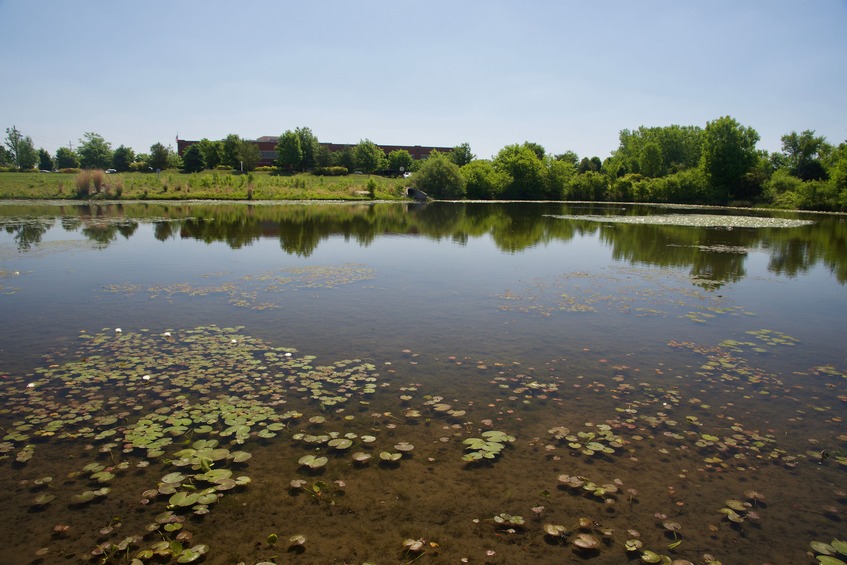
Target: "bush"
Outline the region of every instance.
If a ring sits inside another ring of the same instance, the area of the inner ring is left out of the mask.
[[[342,176],[347,175],[349,171],[346,167],[340,166],[330,166],[326,167],[317,167],[313,169],[312,174],[316,176]]]
[[[61,173],[72,174],[76,174],[80,173],[81,169],[77,168],[63,168],[58,170]]]
[[[228,165],[220,164],[216,166],[214,170],[223,171],[230,171],[234,169]]]
[[[254,169],[254,171],[263,172],[272,172],[276,170],[276,168],[272,166],[259,166]]]
[[[0,172],[9,172],[11,169],[7,167],[3,166],[0,166]]]

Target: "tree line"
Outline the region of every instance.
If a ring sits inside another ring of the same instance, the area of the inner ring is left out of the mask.
[[[652,203],[765,205],[784,208],[847,211],[847,141],[834,146],[813,131],[791,132],[782,136],[782,150],[772,153],[757,149],[758,133],[727,115],[707,123],[705,127],[672,125],[663,127],[644,127],[620,132],[618,148],[603,161],[598,157],[580,157],[572,151],[551,156],[537,143],[528,142],[506,146],[491,159],[474,159],[463,165],[457,165],[448,156],[434,155],[425,161],[412,179],[415,186],[434,198],[489,200],[497,199],[520,200],[620,201]]]
[[[492,159],[477,159],[466,142],[447,153],[434,152],[424,161],[415,160],[405,149],[387,153],[368,139],[332,152],[306,126],[286,131],[277,139],[274,170],[290,173],[311,171],[316,174],[374,173],[405,171],[415,172],[411,183],[434,198],[463,199],[626,201],[655,203],[767,205],[788,208],[847,211],[847,141],[835,146],[811,130],[782,135],[782,151],[770,152],[757,149],[760,134],[727,115],[709,122],[704,127],[675,125],[621,130],[618,147],[606,158],[579,156],[573,151],[550,155],[543,146],[529,141],[504,147]],[[187,148],[182,156],[159,142],[150,147],[149,153],[138,153],[123,145],[115,149],[100,134],[86,132],[75,150],[62,147],[53,156],[43,149],[35,150],[32,140],[14,127],[6,129],[5,147],[0,147],[0,165],[12,170],[100,168],[121,172],[178,169],[190,172],[221,168],[253,171],[263,159],[258,145],[233,133],[221,140],[203,139]]]

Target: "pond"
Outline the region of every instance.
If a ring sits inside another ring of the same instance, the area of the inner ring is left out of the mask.
[[[672,563],[804,563],[844,561],[847,513],[847,354],[847,222],[845,216],[740,210],[555,203],[159,203],[89,204],[5,202],[0,205],[0,310],[6,329],[0,335],[0,514],[8,532],[0,543],[0,562],[211,563]]]

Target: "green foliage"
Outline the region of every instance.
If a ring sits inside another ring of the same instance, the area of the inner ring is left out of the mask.
[[[280,136],[276,145],[277,158],[275,163],[278,168],[289,171],[298,170],[302,167],[304,160],[304,153],[301,144],[300,137],[294,132],[288,130]]]
[[[393,171],[410,171],[413,166],[414,160],[410,153],[404,149],[396,150],[390,152],[388,156],[388,168]]]
[[[211,141],[206,138],[202,138],[197,144],[200,148],[206,168],[214,169],[223,162],[223,141]]]
[[[42,148],[38,150],[39,168],[41,170],[45,170],[52,171],[54,167],[54,163],[51,154]]]
[[[639,173],[646,176],[659,177],[681,170],[697,167],[700,163],[703,130],[696,126],[687,126],[672,125],[668,126],[647,128],[643,126],[634,131],[625,129],[619,133],[619,147],[614,153],[613,167],[619,177],[629,173]],[[647,146],[655,146],[648,150]]]
[[[703,133],[703,142],[701,158],[701,167],[710,185],[709,203],[724,204],[734,197],[739,190],[744,176],[757,162],[756,144],[760,137],[754,129],[740,125],[735,119],[726,116],[708,123]]]
[[[466,197],[470,199],[479,200],[489,200],[498,199],[512,180],[508,174],[497,170],[492,162],[488,160],[475,160],[461,167],[460,171],[466,182]]]
[[[79,156],[72,150],[61,146],[56,153],[56,165],[59,169],[72,168],[80,168],[80,163]]]
[[[202,147],[198,144],[193,144],[184,151],[183,158],[184,170],[187,172],[200,172],[206,168]]]
[[[703,203],[708,197],[708,186],[704,174],[698,169],[689,169],[662,177],[653,179],[634,175],[627,176],[632,183],[631,187],[633,200],[640,202],[665,203]],[[617,189],[624,188],[618,184]]]
[[[121,144],[114,152],[112,158],[112,168],[119,172],[125,172],[130,170],[130,166],[135,160],[135,154],[133,150]]]
[[[261,160],[261,152],[257,144],[251,141],[243,140],[240,144],[238,152],[239,165],[243,167],[243,171],[246,172],[253,171],[258,165]]]
[[[455,146],[449,156],[451,161],[460,167],[462,167],[470,163],[475,159],[475,155],[472,153],[470,145],[466,142],[459,145]]]
[[[498,154],[494,160],[494,165],[496,170],[509,176],[512,180],[503,192],[503,198],[525,200],[542,200],[548,198],[548,191],[547,176],[544,164],[533,149],[525,144],[505,146]]]
[[[32,139],[28,136],[23,136],[20,131],[14,127],[6,129],[7,138],[6,143],[8,150],[4,155],[4,159],[9,165],[13,165],[23,171],[33,169],[38,162],[38,153],[35,148]]]
[[[466,182],[460,171],[459,167],[445,156],[434,150],[412,178],[412,185],[419,190],[434,198],[453,199],[460,199],[465,196]]]
[[[308,127],[301,127],[296,129],[294,133],[296,134],[300,142],[300,148],[302,153],[302,157],[300,165],[301,170],[309,170],[317,166],[317,160],[320,145],[318,139]]]
[[[170,169],[176,169],[178,170],[183,169],[184,165],[181,156],[175,151],[168,149],[167,168]]]
[[[823,180],[827,178],[827,173],[821,161],[821,157],[833,149],[827,144],[825,138],[821,136],[815,136],[813,130],[806,130],[799,134],[792,132],[781,137],[784,161],[792,174],[803,180]]]
[[[383,150],[370,140],[365,139],[360,141],[355,147],[353,151],[355,169],[366,173],[370,173],[387,168],[388,162]]]
[[[165,170],[168,165],[169,150],[162,144],[157,142],[150,147],[150,153],[147,165],[154,170]]]
[[[226,165],[231,169],[237,169],[240,167],[238,153],[241,143],[241,138],[235,134],[229,134],[222,142],[222,159],[221,164]]]
[[[348,170],[346,167],[336,166],[326,166],[324,167],[316,167],[311,173],[317,176],[343,176],[348,174]]]
[[[110,167],[112,160],[112,153],[111,144],[105,140],[102,136],[93,132],[86,132],[80,142],[78,153],[80,158],[80,164],[82,168],[89,169],[105,169]]]
[[[594,171],[588,171],[583,174],[574,175],[566,188],[565,198],[569,200],[581,200],[600,201],[604,200],[608,191],[608,181],[604,174]]]

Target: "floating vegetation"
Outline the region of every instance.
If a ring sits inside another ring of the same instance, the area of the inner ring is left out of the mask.
[[[526,510],[523,515],[485,511],[494,528],[480,528],[483,558],[513,556],[511,544],[540,562],[550,557],[543,552],[566,549],[581,558],[638,559],[646,563],[716,562],[695,556],[694,547],[704,547],[702,531],[691,526],[696,500],[684,495],[690,483],[700,485],[772,461],[771,473],[802,472],[802,462],[835,468],[847,439],[836,434],[807,446],[818,456],[788,454],[777,426],[753,427],[754,417],[735,409],[736,395],[766,390],[773,396],[790,393],[779,376],[755,367],[743,356],[761,346],[788,346],[793,338],[775,331],[750,332],[746,342],[728,340],[714,347],[672,342],[691,358],[683,379],[670,367],[653,379],[627,364],[603,358],[576,377],[561,375],[572,367],[564,358],[544,367],[467,357],[448,359],[451,365],[465,362],[469,372],[490,387],[490,397],[428,394],[423,384],[407,381],[398,395],[390,378],[382,378],[373,362],[353,358],[325,364],[289,348],[274,348],[233,328],[204,327],[191,330],[135,331],[124,326],[120,333],[111,328],[82,336],[81,351],[73,360],[45,365],[26,377],[8,379],[1,393],[6,417],[0,453],[19,472],[27,472],[25,507],[38,516],[56,515],[65,524],[132,504],[132,516],[80,533],[92,555],[114,564],[126,554],[143,562],[226,560],[226,548],[204,529],[229,518],[216,516],[247,504],[269,509],[263,536],[251,542],[258,548],[303,552],[319,516],[370,511],[401,523],[413,504],[433,513],[405,476],[425,482],[428,473],[470,473],[463,489],[478,488],[492,504]],[[722,529],[756,537],[768,504],[752,482],[724,502],[718,521],[713,503],[706,510],[718,527],[710,540],[726,542]],[[632,534],[641,514],[663,509],[660,504],[691,505],[682,531],[680,516],[659,518],[652,539]],[[401,555],[406,562],[424,556],[448,559],[451,549],[415,536],[414,529],[392,538],[393,552],[399,537],[410,541]],[[274,526],[276,508],[309,518],[299,534],[263,538]],[[558,478],[557,487],[542,492],[513,478],[527,472],[527,464]],[[78,451],[68,471],[51,468],[46,460],[53,447]],[[833,366],[818,365],[812,372],[829,385],[843,382],[843,375]],[[77,537],[52,530],[48,530],[51,554]],[[847,494],[837,496],[823,513],[836,517],[847,500]],[[322,561],[328,550],[310,541],[309,556]],[[633,477],[641,477],[640,494],[618,477]],[[591,515],[572,523],[572,505]],[[436,501],[455,514],[454,502],[445,495]],[[546,542],[529,548],[525,542],[542,534]],[[520,429],[522,442],[509,433],[503,429]],[[502,488],[515,493],[505,497],[494,494]],[[339,480],[341,470],[358,475]],[[268,558],[255,554],[251,563]],[[276,469],[287,469],[282,480]]]
[[[816,560],[823,565],[844,565],[847,558],[847,542],[835,539],[828,543],[817,541],[810,542],[810,546],[816,555],[815,555]]]
[[[515,437],[507,434],[501,431],[489,430],[481,434],[482,438],[477,438],[473,437],[465,439],[463,443],[466,447],[467,454],[463,455],[462,460],[469,463],[480,462],[486,460],[493,460],[498,457],[508,444],[515,441]]]
[[[773,228],[793,228],[812,225],[814,221],[769,217],[702,214],[657,214],[641,216],[581,215],[549,215],[548,217],[566,220],[589,221],[593,222],[648,225],[662,225],[701,228],[750,228],[754,229]]]
[[[548,431],[556,441],[565,445],[575,453],[580,453],[587,456],[597,456],[612,455],[625,446],[625,441],[612,431],[612,426],[608,424],[598,424],[586,423],[587,430],[571,433],[569,428],[561,427],[555,427]]]
[[[249,275],[223,282],[215,286],[198,286],[187,283],[180,283],[158,286],[144,286],[132,283],[107,285],[102,290],[113,293],[130,294],[145,293],[152,299],[164,298],[170,299],[178,295],[197,297],[223,295],[231,305],[257,310],[264,310],[280,308],[281,304],[279,295],[287,291],[329,289],[373,279],[375,275],[373,270],[363,265],[355,264],[344,265],[316,266],[283,269]],[[206,278],[225,278],[227,273],[206,274]]]

